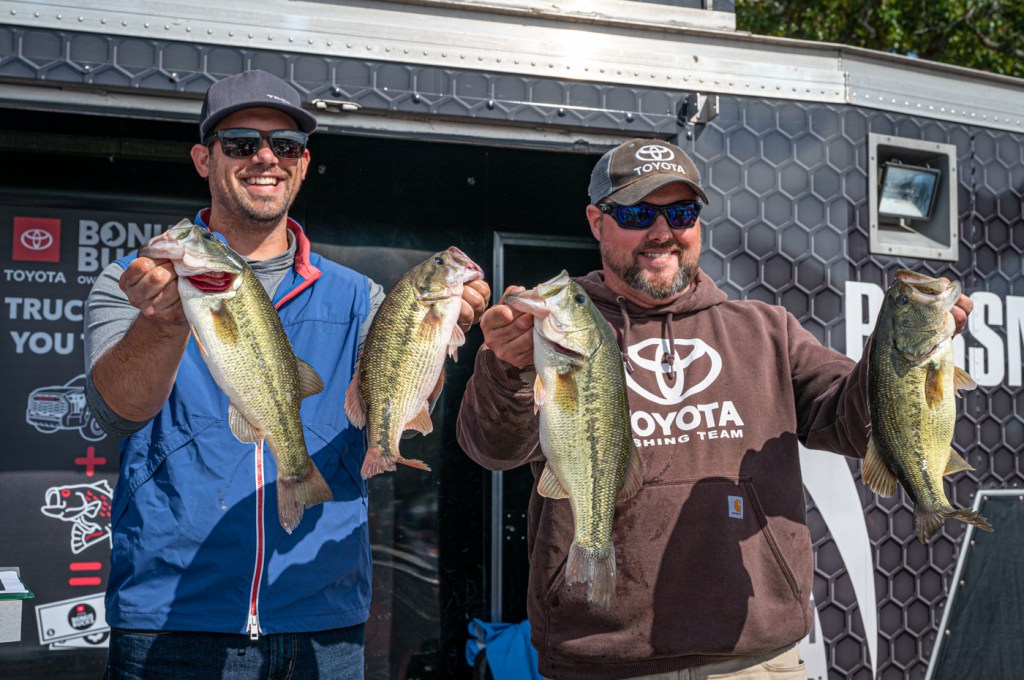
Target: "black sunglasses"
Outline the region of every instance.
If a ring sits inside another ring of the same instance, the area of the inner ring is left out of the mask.
[[[612,203],[599,203],[598,207],[602,213],[611,215],[621,228],[635,230],[641,230],[649,228],[654,222],[659,214],[663,214],[669,226],[674,229],[684,229],[693,227],[696,223],[701,211],[701,204],[694,200],[686,200],[664,205],[654,205],[646,203],[625,206]]]
[[[204,145],[209,146],[216,139],[220,139],[222,152],[230,158],[249,158],[257,154],[262,144],[262,139],[268,139],[270,149],[278,158],[292,160],[301,158],[306,147],[309,135],[304,132],[286,129],[267,131],[245,128],[230,128],[214,132],[207,136]]]

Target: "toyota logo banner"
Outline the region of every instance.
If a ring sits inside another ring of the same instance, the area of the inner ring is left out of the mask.
[[[23,601],[20,641],[0,646],[0,654],[33,652],[106,647],[108,635],[103,606],[110,550],[110,503],[116,478],[118,442],[101,429],[86,405],[83,342],[83,307],[91,285],[105,268],[184,216],[0,205],[0,275],[3,297],[0,355],[4,394],[0,414],[0,429],[5,435],[6,453],[0,459],[0,516],[0,545],[4,546],[0,567],[18,567],[22,580],[35,597]]]

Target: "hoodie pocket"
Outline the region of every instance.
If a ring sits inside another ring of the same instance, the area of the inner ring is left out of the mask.
[[[698,654],[707,655],[758,654],[787,645],[803,636],[809,613],[807,598],[791,564],[792,555],[809,548],[805,528],[786,519],[767,517],[753,481],[748,478],[712,478],[703,480],[645,484],[634,500],[618,505],[614,533],[617,572],[615,601],[612,610],[603,610],[586,601],[586,586],[565,584],[564,565],[572,530],[557,537],[559,561],[555,562],[554,537],[538,536],[539,559],[549,565],[538,586],[543,587],[544,633],[552,656],[565,659],[615,658],[636,660]],[[785,535],[780,537],[776,528],[782,527]]]

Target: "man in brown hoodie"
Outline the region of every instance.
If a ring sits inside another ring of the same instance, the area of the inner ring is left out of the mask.
[[[617,505],[614,527],[617,572],[615,605],[609,610],[586,603],[586,584],[564,585],[564,566],[574,530],[569,502],[531,494],[529,513],[530,571],[527,606],[541,675],[556,680],[752,678],[806,678],[796,645],[811,627],[812,548],[806,524],[798,445],[863,458],[867,443],[866,366],[823,346],[784,308],[755,301],[732,301],[699,269],[701,202],[708,203],[696,167],[680,147],[657,140],[633,139],[604,154],[592,171],[587,219],[600,247],[603,268],[578,280],[616,332],[626,371],[633,434],[644,464],[644,484],[634,498]],[[490,470],[505,470],[529,463],[538,477],[545,459],[539,444],[532,389],[519,375],[533,360],[532,317],[499,303],[484,313],[480,324],[487,346],[480,351],[460,410],[457,433],[460,444],[475,461]],[[965,295],[953,310],[959,332],[973,305]]]

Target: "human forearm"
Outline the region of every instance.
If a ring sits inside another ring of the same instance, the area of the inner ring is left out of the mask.
[[[539,424],[533,409],[532,387],[518,377],[518,369],[497,359],[488,349],[484,348],[478,353],[473,376],[470,380],[461,405],[457,426],[457,437],[461,446],[471,458],[485,468],[493,470],[507,470],[531,461],[544,460],[538,442]]]
[[[147,421],[158,413],[166,401],[172,388],[180,361],[188,341],[190,331],[187,325],[162,323],[139,315],[125,335],[96,361],[92,370],[92,380],[98,392],[111,409],[126,420],[137,422]]]

